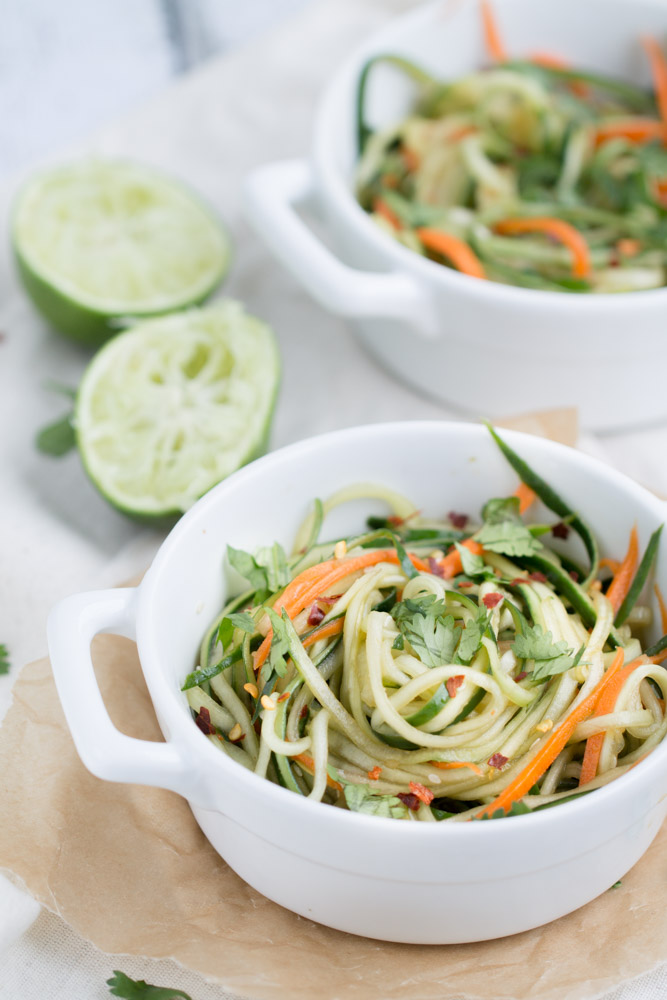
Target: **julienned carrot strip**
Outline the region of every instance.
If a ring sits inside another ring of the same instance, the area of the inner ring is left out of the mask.
[[[452,762],[430,761],[430,764],[440,769],[446,770],[450,770],[464,768],[468,768],[476,774],[483,777],[484,772],[479,766],[471,762]]]
[[[519,511],[522,515],[528,510],[535,500],[537,495],[531,488],[521,481],[513,495],[519,499]]]
[[[627,552],[606,593],[607,597],[611,603],[615,613],[619,609],[631,585],[637,567],[638,557],[638,538],[636,526],[633,526],[631,533]]]
[[[293,757],[292,760],[299,763],[309,774],[314,775],[315,769],[313,758],[305,754],[298,754]],[[326,782],[328,786],[338,791],[342,791],[343,787],[340,783],[336,781],[327,774],[327,778]]]
[[[654,584],[654,589],[660,610],[662,630],[663,634],[667,634],[667,607],[661,590],[658,584]]]
[[[290,618],[294,618],[300,611],[335,583],[347,576],[380,562],[400,563],[395,549],[369,550],[361,556],[329,560],[306,569],[289,584],[274,603],[274,610],[279,614],[284,608]],[[254,654],[255,671],[260,669],[267,657],[270,649],[273,629],[269,629],[262,643]],[[411,561],[420,572],[431,573],[429,565],[413,554],[408,554]]]
[[[410,172],[414,172],[419,168],[421,160],[418,154],[413,150],[403,145],[401,153],[406,169]]]
[[[616,242],[616,249],[621,256],[628,258],[636,256],[641,251],[641,243],[638,239],[626,238],[622,238]]]
[[[302,644],[306,648],[321,639],[335,635],[343,631],[344,625],[344,618],[340,617],[326,623],[320,628],[312,632],[302,640]]]
[[[596,147],[609,140],[619,138],[623,138],[634,144],[640,144],[659,139],[664,139],[666,132],[665,123],[654,119],[633,117],[603,123],[596,126],[593,133],[594,143]]]
[[[481,9],[483,26],[486,49],[490,58],[498,62],[503,62],[507,61],[507,53],[500,34],[493,10],[488,0],[481,0]]]
[[[650,36],[644,36],[642,40],[642,44],[648,56],[650,64],[656,98],[663,124],[667,126],[667,62],[664,54],[657,40]]]
[[[599,700],[605,690],[617,673],[623,660],[623,650],[619,649],[611,665],[590,694],[575,707],[554,729],[531,760],[508,785],[493,802],[484,807],[477,815],[477,819],[491,815],[498,810],[508,811],[511,807],[512,803],[522,798],[545,772],[567,743],[578,724],[590,716],[595,710]]]
[[[599,567],[602,568],[606,567],[611,571],[612,575],[616,573],[620,566],[620,562],[614,559],[605,557],[599,560]]]
[[[593,717],[600,716],[608,714],[614,710],[618,697],[627,679],[631,673],[646,661],[646,657],[640,657],[621,668],[606,688],[599,700]],[[580,787],[592,780],[596,775],[605,733],[600,731],[587,738],[579,781]]]
[[[420,227],[415,230],[418,237],[426,248],[439,254],[451,262],[460,272],[483,280],[486,276],[482,263],[467,243],[441,230],[427,227]]]
[[[591,268],[589,247],[585,239],[574,226],[560,219],[547,216],[527,218],[507,218],[496,223],[494,227],[496,232],[506,235],[518,235],[535,232],[542,233],[555,239],[566,247],[572,255],[572,272],[574,277],[583,278],[589,276]]]
[[[461,556],[458,549],[454,548],[450,553],[440,560],[439,565],[445,579],[449,579],[463,572]],[[473,539],[469,538],[460,543],[475,555],[481,555],[483,551],[483,547]]]
[[[402,227],[398,217],[381,197],[376,197],[373,202],[373,211],[385,219],[396,231]]]

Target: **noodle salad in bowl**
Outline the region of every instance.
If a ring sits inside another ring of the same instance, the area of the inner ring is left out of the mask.
[[[653,615],[642,599],[658,550],[661,527],[653,533],[641,557],[634,527],[623,559],[600,559],[595,534],[588,525],[491,427],[490,434],[521,480],[513,496],[488,499],[477,522],[469,513],[452,512],[442,520],[429,520],[405,498],[381,486],[348,486],[315,507],[298,532],[290,557],[277,542],[252,554],[228,546],[228,563],[246,583],[222,609],[203,639],[198,666],[185,680],[184,689],[197,726],[218,749],[240,765],[296,794],[355,812],[409,821],[454,823],[535,812],[584,796],[621,776],[642,760],[666,736],[667,637],[648,645],[642,636]],[[356,536],[320,541],[324,519],[339,504],[366,496],[386,501],[392,512],[387,518],[372,517]],[[586,553],[586,566],[574,561],[566,543],[570,533],[580,538]],[[534,524],[530,519],[535,499],[554,516]],[[658,590],[663,632],[667,632],[667,613]]]

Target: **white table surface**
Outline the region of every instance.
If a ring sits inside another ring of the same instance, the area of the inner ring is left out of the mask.
[[[273,448],[336,427],[395,419],[457,417],[443,405],[423,399],[382,372],[361,349],[343,322],[322,312],[268,255],[241,219],[239,185],[248,168],[270,160],[307,153],[315,99],[331,71],[351,47],[393,14],[412,6],[410,0],[256,0],[241,6],[233,0],[197,0],[196,19],[182,13],[186,4],[173,0],[136,5],[129,0],[96,0],[95,42],[54,96],[57,104],[73,94],[88,72],[106,80],[107,44],[133,78],[123,82],[123,71],[110,75],[120,92],[100,98],[99,115],[158,89],[177,71],[258,31],[260,12],[263,25],[278,12],[303,8],[290,22],[186,76],[78,146],[85,150],[136,157],[182,176],[210,200],[231,227],[236,247],[235,265],[226,289],[275,326],[284,359],[284,380],[272,438]],[[49,378],[75,386],[88,355],[47,329],[21,293],[4,240],[0,246],[0,483],[0,640],[9,646],[12,663],[10,678],[0,678],[0,717],[9,703],[11,682],[21,664],[45,653],[44,623],[51,604],[67,593],[116,583],[147,565],[162,536],[137,527],[109,508],[88,483],[75,454],[57,461],[38,454],[32,445],[36,430],[64,409],[63,401],[44,387]],[[53,915],[39,912],[35,904],[5,884],[0,887],[0,999],[17,1000],[106,997],[105,979],[119,966],[130,975],[187,990],[197,1000],[230,995],[171,963],[104,956]],[[79,18],[93,18],[93,5],[74,0],[51,17],[49,43],[27,36],[25,19],[10,11],[0,41],[0,84],[6,71],[5,52],[26,51],[36,67],[41,88],[48,93],[48,77],[38,57],[51,58],[58,38],[66,39],[72,56],[93,37]],[[667,497],[667,468],[664,463],[667,426],[601,438],[582,436],[581,445]],[[11,202],[21,176],[35,160],[59,159],[65,141],[75,139],[92,114],[90,104],[77,120],[59,128],[55,118],[47,125],[48,141],[26,128],[20,150],[8,127],[0,128],[0,156],[23,169],[0,186],[0,227],[6,233]],[[610,994],[608,1000],[652,1000],[667,996],[667,966]],[[14,74],[15,101],[0,87],[0,120],[17,107],[21,93]],[[111,6],[132,24],[133,50],[111,13]],[[21,10],[53,11],[47,0],[30,0]],[[25,114],[46,124],[49,114],[36,111],[25,98]]]

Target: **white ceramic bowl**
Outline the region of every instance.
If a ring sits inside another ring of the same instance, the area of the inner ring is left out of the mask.
[[[85,765],[100,778],[170,788],[188,799],[199,824],[217,851],[248,883],[283,906],[332,927],[370,937],[414,943],[450,943],[489,939],[532,928],[575,909],[604,891],[636,863],[655,836],[667,811],[667,742],[622,778],[586,797],[540,813],[487,823],[413,824],[357,814],[310,801],[245,771],[213,746],[196,727],[180,686],[194,664],[203,634],[224,603],[223,561],[227,542],[247,550],[277,539],[289,545],[314,496],[326,496],[347,483],[376,480],[408,495],[427,513],[441,516],[451,508],[476,513],[489,496],[509,494],[517,479],[482,426],[414,421],[354,428],[295,444],[259,460],[213,489],[173,528],[140,587],[71,596],[57,606],[49,619],[49,645],[57,686],[77,749]],[[506,439],[579,510],[589,517],[606,552],[619,554],[631,523],[637,519],[642,546],[664,515],[664,505],[642,488],[602,464],[562,446],[522,434],[506,432]],[[110,722],[94,678],[89,649],[91,637],[101,631],[136,637],[143,670],[166,743],[142,742],[119,733]],[[384,510],[377,501],[347,504],[332,514],[325,533],[353,533],[368,513]],[[658,556],[657,579],[667,591],[667,555],[664,546]]]
[[[660,393],[634,393],[632,406],[620,407],[614,387],[650,383],[654,372],[667,364],[667,289],[612,295],[576,295],[517,288],[467,277],[411,252],[382,231],[358,205],[352,191],[357,153],[355,131],[355,93],[361,68],[371,54],[391,52],[407,56],[442,78],[455,79],[486,63],[478,0],[438,0],[392,22],[351,56],[329,84],[317,113],[311,159],[278,163],[255,170],[246,183],[247,214],[274,253],[323,306],[353,320],[359,336],[378,359],[401,378],[471,414],[496,416],[524,409],[576,404],[587,428],[607,429],[654,421],[667,415],[667,397]],[[643,0],[492,0],[507,45],[517,56],[539,50],[560,53],[574,64],[650,85],[646,59],[638,41],[645,32],[664,39],[667,22],[665,6]],[[408,112],[414,93],[409,83],[389,67],[375,67],[369,90],[370,119],[376,126],[398,120]],[[309,200],[322,214],[337,257],[307,228],[295,208]]]

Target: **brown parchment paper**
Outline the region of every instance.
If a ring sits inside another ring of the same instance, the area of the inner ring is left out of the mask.
[[[372,941],[333,931],[288,912],[252,890],[232,872],[203,837],[184,799],[163,790],[102,782],[88,773],[78,759],[59,703],[49,663],[45,658],[24,668],[14,686],[14,701],[0,730],[0,867],[12,873],[37,899],[105,952],[173,959],[240,994],[258,1000],[570,1000],[590,1000],[667,960],[667,826],[644,857],[616,888],[576,912],[540,929],[497,941],[458,946],[409,946]],[[130,736],[155,740],[162,738],[143,679],[134,644],[117,636],[100,636],[93,642],[93,657],[103,697],[115,724]],[[568,424],[553,414],[528,418],[543,433]]]

